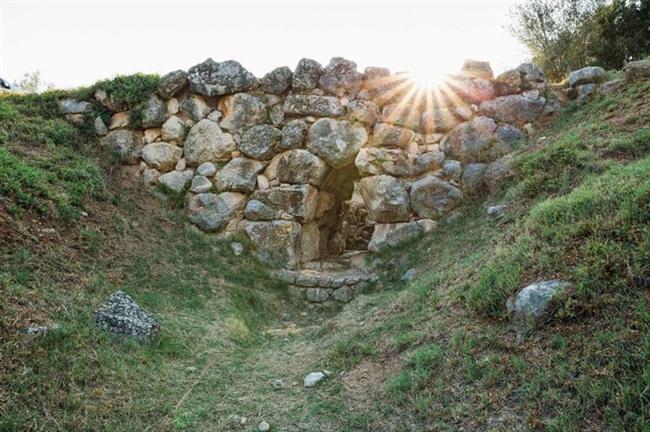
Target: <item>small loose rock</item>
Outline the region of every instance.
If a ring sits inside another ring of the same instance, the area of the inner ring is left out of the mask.
[[[304,387],[309,388],[316,386],[317,384],[323,380],[326,376],[323,372],[312,372],[307,375],[304,379]]]

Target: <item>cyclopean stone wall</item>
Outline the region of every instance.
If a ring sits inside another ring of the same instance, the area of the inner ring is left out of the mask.
[[[292,269],[350,250],[378,250],[431,231],[463,201],[497,189],[509,175],[514,152],[524,144],[534,122],[560,108],[560,99],[549,91],[544,73],[535,65],[524,64],[495,78],[488,62],[467,61],[458,75],[453,75],[436,88],[419,88],[406,72],[391,74],[386,68],[370,67],[360,72],[354,62],[334,57],[326,67],[311,59],[302,59],[294,70],[281,66],[258,79],[236,61],[214,62],[211,58],[185,71],[174,71],[162,77],[158,90],[146,102],[138,123],[143,127],[134,131],[130,114],[112,102],[111,95],[98,90],[94,98],[114,113],[107,125],[98,117],[94,123],[103,145],[117,153],[127,163],[139,163],[143,184],[188,193],[187,216],[200,230],[225,235],[243,231],[250,239],[262,260],[276,267]],[[70,117],[83,109],[64,101],[61,109]]]

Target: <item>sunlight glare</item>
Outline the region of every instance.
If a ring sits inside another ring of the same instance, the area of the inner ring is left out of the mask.
[[[432,90],[441,87],[446,80],[447,74],[433,68],[419,68],[408,72],[410,79],[418,90]]]

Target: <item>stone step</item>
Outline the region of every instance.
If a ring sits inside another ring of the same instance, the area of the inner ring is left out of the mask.
[[[361,292],[366,284],[377,280],[377,276],[373,273],[335,261],[308,263],[308,268],[297,270],[279,270],[272,272],[272,276],[288,283],[293,292],[311,302],[321,303],[331,299],[341,302],[348,302]]]
[[[376,275],[355,269],[349,269],[340,271],[332,270],[317,270],[304,269],[300,270],[280,270],[273,273],[275,277],[290,284],[303,287],[338,288],[347,285],[354,285],[359,283],[372,281],[376,279]]]
[[[368,255],[368,251],[358,251],[346,251],[339,256],[328,258],[327,260],[306,262],[302,264],[302,269],[325,271],[337,270],[341,271],[353,268],[362,269],[366,269],[366,258]]]

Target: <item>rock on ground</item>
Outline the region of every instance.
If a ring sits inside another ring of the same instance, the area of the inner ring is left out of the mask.
[[[313,372],[305,376],[303,383],[305,388],[310,388],[315,386],[324,379],[326,378],[326,375],[322,372]]]
[[[551,305],[553,298],[560,294],[570,287],[571,284],[557,280],[550,280],[531,284],[527,286],[514,296],[508,299],[506,306],[509,314],[514,320],[526,322],[531,321],[538,321],[549,313],[549,308]]]
[[[569,75],[568,84],[569,87],[575,87],[582,84],[594,83],[602,81],[605,77],[606,73],[602,67],[593,66],[580,69],[573,72]]]
[[[147,343],[151,342],[159,330],[159,323],[151,314],[143,309],[127,294],[120,290],[113,293],[108,298],[93,315],[93,322],[96,327],[102,330],[118,335],[129,337],[141,343]]]

